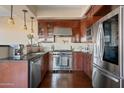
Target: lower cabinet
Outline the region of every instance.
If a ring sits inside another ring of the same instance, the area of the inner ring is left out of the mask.
[[[18,60],[20,61],[16,60],[0,60],[0,88],[28,88],[28,62],[23,60],[24,61]]]
[[[83,60],[82,62],[83,59],[82,52],[73,52],[73,70],[76,71],[82,71],[83,69]]]
[[[0,88],[27,88],[31,86],[29,86],[29,82],[32,83],[29,81],[29,77],[31,78],[29,74],[28,74],[30,71],[29,67],[29,63],[32,63],[27,61],[29,60],[0,60]],[[43,55],[39,61],[41,60],[41,83],[43,79],[49,69],[49,53],[47,53]],[[38,68],[38,66],[36,66],[40,64],[35,64],[34,66],[33,64],[33,68],[36,67]],[[36,68],[34,71],[35,72],[37,72]],[[33,78],[33,81],[38,80],[36,79],[34,80]],[[37,75],[35,74],[33,73],[33,75]]]
[[[92,54],[86,53],[82,53],[83,61],[82,59],[83,63],[82,61],[83,65],[83,70],[87,76],[91,79],[92,79]]]
[[[92,54],[81,52],[73,52],[73,71],[84,71],[87,76],[91,79],[92,79]]]
[[[49,53],[45,53],[47,54],[44,54],[41,60],[41,83],[44,78],[46,74],[49,69]]]

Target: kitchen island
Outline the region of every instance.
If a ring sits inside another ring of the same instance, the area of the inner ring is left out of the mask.
[[[47,67],[49,63],[48,64],[49,59],[48,61],[49,57],[49,53],[47,50],[46,52],[34,53],[29,54],[24,56],[22,59],[18,60],[17,60],[10,58],[0,59],[0,88],[26,88],[31,87],[31,64],[32,60],[39,58],[40,58],[40,67],[41,65],[40,69],[41,77],[40,75],[40,80],[39,84],[41,81],[41,79],[42,81],[48,69]]]

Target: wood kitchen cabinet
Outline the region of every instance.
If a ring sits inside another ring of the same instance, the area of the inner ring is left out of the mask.
[[[73,52],[73,70],[76,71],[82,71],[83,69],[83,59],[82,52]]]
[[[45,72],[46,74],[49,69],[49,53],[47,53],[43,56],[44,60],[44,64]]]
[[[95,15],[104,5],[92,5],[85,15],[87,15],[87,17],[91,17]]]
[[[87,76],[92,79],[92,54],[79,52],[73,52],[73,70],[76,71],[84,71]]]
[[[38,20],[38,31],[39,37],[40,35],[42,40],[45,39],[44,43],[45,41],[46,43],[49,38],[50,40],[50,37],[54,37],[55,38],[54,34],[53,36],[54,27],[67,27],[72,28],[72,35],[73,33],[72,38],[72,42],[75,43],[79,43],[80,41],[80,33],[81,35],[80,26],[80,20]]]
[[[80,22],[81,36],[81,42],[87,42],[86,37],[86,32],[89,27],[90,27],[101,18],[107,14],[112,10],[112,6],[108,5],[92,5],[90,9],[85,13],[86,18],[83,18]]]
[[[83,65],[83,70],[91,80],[92,78],[92,54],[86,53],[82,53],[83,57],[83,61],[82,59],[83,63],[82,61]]]
[[[50,52],[49,55],[49,72],[52,72],[53,70],[53,53]]]
[[[44,78],[46,74],[49,69],[49,53],[47,53],[42,56],[44,57],[41,57],[41,83]]]
[[[39,38],[41,42],[54,42],[55,41],[54,38],[53,31],[54,29],[52,24],[48,22],[38,22],[38,32]]]
[[[0,60],[0,88],[28,88],[28,62],[23,60],[24,61],[18,60],[20,61],[16,60],[18,61],[14,60]]]
[[[87,11],[85,15],[88,17],[97,16],[103,16],[110,12],[112,9],[112,5],[92,5],[88,11]]]
[[[80,38],[81,34],[80,27],[76,27],[78,28],[73,28],[73,32],[72,41],[74,43],[80,43],[81,42]],[[80,25],[80,24],[79,23],[79,25]]]

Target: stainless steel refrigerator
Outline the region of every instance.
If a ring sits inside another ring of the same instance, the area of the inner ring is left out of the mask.
[[[94,34],[93,36],[94,40],[94,46],[93,63],[93,68],[92,81],[93,87],[98,88],[119,88],[124,87],[124,63],[123,59],[124,53],[123,55],[124,51],[123,47],[124,45],[124,6],[119,6],[119,7],[112,11],[108,14],[102,18],[92,26],[92,30]]]

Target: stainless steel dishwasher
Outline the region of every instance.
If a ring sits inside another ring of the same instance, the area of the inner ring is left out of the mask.
[[[34,88],[38,87],[39,83],[40,85],[41,79],[41,57],[36,57],[38,58],[35,58],[31,60],[30,61],[30,88]]]

